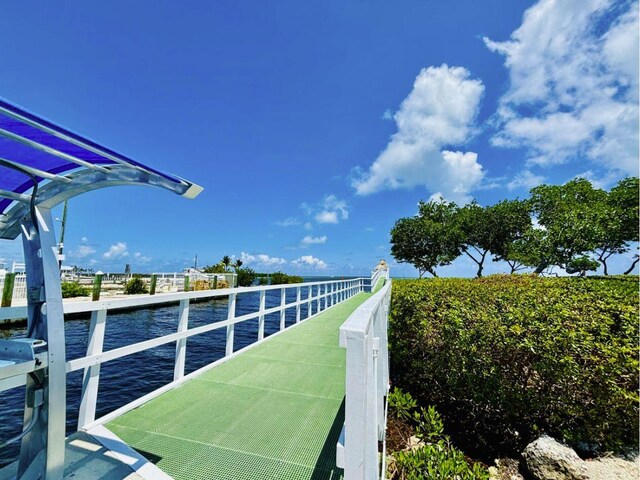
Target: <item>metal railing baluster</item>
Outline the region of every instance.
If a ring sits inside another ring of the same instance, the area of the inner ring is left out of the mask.
[[[89,423],[95,421],[95,416],[99,383],[100,369],[101,365],[98,364],[84,369],[80,406],[78,420],[78,429],[82,428]],[[91,319],[87,350],[87,356],[94,355],[102,353],[105,333],[107,310],[104,308],[92,312]]]
[[[178,380],[184,376],[186,356],[187,338],[183,338],[176,341],[176,349],[174,369],[174,380]],[[189,299],[184,299],[180,301],[179,308],[179,316],[177,332],[183,332],[188,329],[189,309]]]

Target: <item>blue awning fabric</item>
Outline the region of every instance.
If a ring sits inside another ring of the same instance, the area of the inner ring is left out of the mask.
[[[188,198],[193,198],[201,192],[202,188],[177,176],[165,173],[144,165],[7,102],[0,98],[0,238],[15,238],[19,232],[15,225],[24,212],[34,185],[34,177],[38,184],[38,193],[35,199],[36,204],[51,207],[71,197],[90,190],[115,185],[150,185],[165,188]]]

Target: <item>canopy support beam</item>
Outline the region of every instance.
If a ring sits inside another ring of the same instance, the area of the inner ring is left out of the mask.
[[[17,478],[25,476],[50,480],[62,480],[64,465],[66,402],[65,344],[64,323],[60,275],[57,256],[57,246],[52,215],[49,208],[35,207],[36,219],[27,214],[20,220],[26,269],[28,313],[28,337],[46,342],[48,364],[46,368],[37,370],[27,376],[24,421],[25,427],[30,424],[32,417],[36,416],[35,425],[22,439]]]

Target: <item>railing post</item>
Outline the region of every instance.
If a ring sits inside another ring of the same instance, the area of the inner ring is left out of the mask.
[[[15,281],[15,273],[6,273],[4,278],[4,282],[2,294],[2,298],[0,306],[4,308],[5,307],[10,307],[12,302],[13,293]]]
[[[235,324],[231,323],[231,324],[227,326],[226,349],[225,355],[227,356],[232,354],[234,349],[234,330]],[[230,293],[228,301],[229,302],[228,311],[228,320],[232,320],[235,318],[236,300],[236,293]]]
[[[300,303],[301,299],[301,288],[299,285],[296,290],[296,323],[299,323],[301,319],[301,307]]]
[[[81,397],[77,428],[79,430],[95,420],[95,415],[99,383],[100,369],[101,365],[98,364],[84,369]],[[94,355],[102,353],[103,349],[107,310],[103,308],[92,312],[91,319],[87,350],[87,356]]]
[[[370,349],[368,348],[366,335],[360,332],[346,332],[346,385],[345,408],[345,479],[356,479],[375,478],[375,475],[368,474],[367,441],[368,420],[367,416],[368,364]]]
[[[184,376],[186,356],[187,338],[183,338],[176,341],[176,349],[174,369],[174,381],[179,379]],[[179,309],[179,317],[177,331],[178,333],[186,331],[188,327],[189,309],[189,298],[180,300]]]
[[[153,274],[151,275],[150,284],[150,295],[155,295],[156,291],[157,283],[157,275]]]
[[[312,287],[313,286],[308,286],[307,303],[307,318],[308,318],[312,315],[311,310]]]
[[[97,274],[94,278],[93,286],[92,291],[92,301],[98,301],[100,297],[102,280],[103,278],[103,274]]]
[[[260,313],[258,320],[258,340],[262,340],[264,337],[264,333],[265,317],[264,313]],[[260,293],[259,308],[259,312],[264,312],[266,303],[266,291],[261,289]]]
[[[285,313],[286,295],[286,289],[284,286],[281,290],[280,314],[280,330],[284,330],[285,329],[286,311]]]

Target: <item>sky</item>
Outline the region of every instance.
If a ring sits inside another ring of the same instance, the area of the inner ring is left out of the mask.
[[[278,271],[306,275],[367,275],[381,258],[391,262],[393,276],[417,276],[413,266],[392,262],[388,235],[396,219],[416,214],[418,201],[441,197],[462,204],[475,199],[484,206],[508,198],[524,198],[538,183],[561,184],[579,175],[606,189],[628,175],[638,176],[638,1],[608,0],[482,0],[271,2],[248,1],[182,2],[141,0],[134,2],[5,2],[2,7],[0,96],[147,165],[176,174],[205,187],[201,196],[189,201],[160,189],[144,187],[114,187],[85,194],[70,200],[65,242],[66,263],[109,272],[122,272],[126,263],[136,272],[180,272],[185,266],[215,264],[226,254],[259,271]],[[446,276],[474,276],[474,263],[463,257],[438,272]],[[0,255],[7,263],[21,258],[21,243],[0,241]],[[631,253],[611,260],[610,271],[618,274],[628,267]],[[489,262],[485,273],[505,271],[502,265]]]

